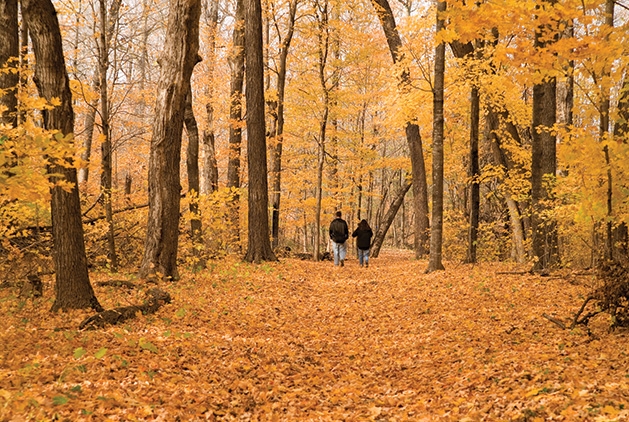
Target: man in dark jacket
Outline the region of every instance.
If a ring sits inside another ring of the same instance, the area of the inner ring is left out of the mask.
[[[334,262],[335,266],[344,266],[344,262],[346,255],[346,243],[345,243],[349,236],[348,224],[341,218],[342,214],[340,210],[336,212],[336,218],[331,223],[329,229],[329,235],[332,242],[334,257]]]

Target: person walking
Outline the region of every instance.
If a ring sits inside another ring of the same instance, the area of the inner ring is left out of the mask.
[[[346,255],[346,241],[349,237],[349,233],[348,226],[345,220],[343,220],[341,211],[337,211],[335,219],[330,223],[329,230],[329,236],[332,242],[334,257],[334,266],[344,266],[344,262]]]
[[[356,229],[352,234],[352,237],[357,237],[357,244],[359,264],[362,268],[363,265],[368,268],[369,264],[369,254],[373,232],[368,223],[365,219],[362,219]]]

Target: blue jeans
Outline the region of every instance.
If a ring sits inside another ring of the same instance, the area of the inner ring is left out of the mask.
[[[333,251],[334,255],[334,265],[338,266],[340,262],[340,261],[344,261],[346,257],[346,249],[347,251],[346,243],[340,243],[332,242]]]
[[[363,266],[364,264],[368,264],[369,258],[369,252],[368,248],[367,250],[358,249],[358,257],[360,266]]]

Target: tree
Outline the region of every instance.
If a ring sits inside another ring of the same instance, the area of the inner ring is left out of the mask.
[[[277,99],[275,109],[275,121],[274,130],[270,131],[274,139],[270,152],[271,160],[271,180],[272,188],[271,192],[272,216],[272,222],[271,231],[273,248],[277,248],[279,241],[279,234],[281,187],[282,153],[284,138],[284,108],[287,68],[287,61],[289,48],[293,37],[298,0],[290,0],[289,4],[288,19],[286,33],[282,40],[282,34],[278,31],[278,37],[280,40],[280,48],[276,72],[277,78]]]
[[[230,57],[231,78],[230,83],[229,138],[227,180],[227,187],[233,189],[234,195],[231,207],[231,229],[234,234],[234,241],[240,242],[239,204],[240,200],[238,191],[241,183],[240,179],[241,163],[240,159],[242,138],[242,108],[245,65],[245,17],[244,0],[236,0],[235,20],[232,38],[233,42],[232,50]]]
[[[531,196],[532,214],[532,247],[535,258],[534,270],[539,271],[547,270],[559,264],[558,239],[555,222],[548,212],[551,208],[549,202],[552,198],[552,192],[556,171],[556,135],[551,131],[556,122],[556,78],[552,76],[541,74],[538,81],[533,87],[532,138]],[[556,28],[545,24],[540,24],[536,30],[534,46],[539,50],[545,49],[557,39]],[[541,3],[550,8],[556,4],[556,0],[546,0]]]
[[[168,21],[164,49],[160,59],[161,70],[158,84],[149,163],[149,211],[147,233],[144,253],[139,272],[140,277],[158,275],[167,279],[178,279],[177,262],[181,186],[180,179],[181,140],[183,128],[185,106],[193,68],[200,59],[198,55],[199,39],[200,0],[170,0]]]
[[[435,52],[433,102],[433,156],[432,165],[433,179],[432,202],[432,214],[429,263],[426,272],[430,272],[444,269],[442,262],[443,211],[444,169],[444,154],[443,149],[444,127],[444,87],[445,65],[445,44],[444,40],[439,40]],[[446,1],[438,1],[437,6],[437,18],[436,33],[438,38],[445,27],[445,19]]]
[[[412,185],[415,215],[415,252],[417,258],[424,256],[428,250],[428,234],[429,230],[428,207],[428,194],[421,136],[418,125],[410,117],[405,126],[405,130],[410,154],[413,181]],[[399,89],[402,95],[408,94],[411,87],[410,70],[406,67],[402,41],[398,32],[392,10],[387,0],[371,0],[375,7],[388,43],[394,64],[404,66],[399,75]]]
[[[89,280],[77,181],[76,169],[70,161],[51,157],[51,163],[47,169],[53,183],[51,190],[52,233],[54,245],[53,256],[56,284],[53,311],[91,307],[100,312],[102,308],[95,295]],[[74,130],[74,112],[72,106],[72,96],[62,48],[62,39],[55,9],[50,0],[22,0],[22,14],[30,31],[35,59],[35,70],[34,79],[40,96],[49,102],[58,101],[59,105],[53,108],[42,111],[43,123],[45,129],[55,132],[53,139],[72,138]],[[69,190],[61,185],[62,181],[70,185]]]
[[[18,0],[7,0],[0,3],[0,125],[5,124],[11,126],[16,126],[17,122],[17,88],[19,80],[19,74],[17,70],[19,55],[18,5]]]
[[[260,0],[245,0],[245,39],[247,40],[245,48],[246,64],[246,97],[247,115],[246,119],[247,135],[247,150],[249,183],[248,196],[248,244],[245,260],[249,262],[273,261],[277,260],[271,248],[269,236],[268,209],[268,195],[265,116],[262,26],[261,5]]]

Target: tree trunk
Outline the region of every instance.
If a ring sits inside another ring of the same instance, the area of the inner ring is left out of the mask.
[[[98,311],[102,310],[89,281],[77,181],[76,170],[68,161],[56,159],[52,161],[48,168],[49,175],[62,175],[50,177],[54,185],[51,189],[52,230],[54,246],[53,255],[56,283],[55,292],[55,301],[52,307],[53,311],[71,309],[92,308]],[[35,58],[35,70],[34,79],[40,96],[49,101],[56,97],[60,105],[54,108],[42,111],[43,125],[48,130],[57,131],[64,136],[72,136],[74,129],[74,112],[72,106],[72,99],[63,51],[61,35],[55,9],[50,0],[22,0],[22,15],[28,26],[32,39]],[[62,180],[72,185],[69,191],[56,183]]]
[[[149,163],[149,210],[147,234],[144,254],[139,272],[141,278],[157,275],[166,279],[178,279],[177,254],[179,230],[180,196],[180,168],[181,142],[186,98],[189,88],[192,71],[198,61],[200,0],[170,0],[168,23],[166,32],[164,50],[160,58],[161,71],[158,84]]]
[[[235,23],[233,33],[233,50],[230,56],[231,79],[230,86],[230,117],[228,163],[227,178],[227,187],[233,189],[233,197],[230,208],[231,231],[234,237],[231,241],[238,245],[240,244],[240,225],[239,221],[240,205],[239,193],[240,185],[242,129],[242,109],[244,77],[245,51],[245,13],[243,0],[237,0]]]
[[[377,258],[387,232],[391,224],[394,220],[400,207],[403,203],[406,194],[410,188],[412,183],[410,180],[406,179],[400,190],[393,201],[378,228],[375,234],[370,253],[373,258]]]
[[[601,95],[601,102],[599,106],[600,114],[600,120],[599,131],[600,141],[605,144],[603,150],[606,167],[606,185],[607,183],[606,202],[607,220],[605,226],[605,258],[610,262],[613,258],[613,185],[611,159],[609,147],[606,143],[612,141],[609,135],[610,115],[610,96],[609,89],[604,87],[603,83],[601,83],[602,92]],[[614,26],[614,10],[615,0],[606,0],[605,21],[605,26],[611,31]],[[610,77],[611,69],[609,64],[603,68],[605,69],[601,79],[603,80]],[[609,35],[605,36],[608,40]]]
[[[479,132],[480,110],[480,101],[479,90],[477,86],[472,86],[470,104],[471,105],[470,120],[470,166],[469,170],[470,184],[469,224],[468,241],[468,248],[466,260],[467,263],[477,263],[477,250],[480,204],[480,176],[479,153]]]
[[[535,271],[547,270],[559,264],[558,239],[556,228],[556,222],[550,217],[546,215],[549,208],[548,202],[552,197],[552,185],[555,179],[556,171],[556,136],[550,130],[556,122],[556,78],[547,76],[543,81],[534,85],[533,90],[532,139],[531,199],[532,211],[531,219],[532,227],[532,247],[534,255],[537,259],[533,267]],[[543,25],[537,29],[535,36],[535,47],[541,49],[546,48],[552,41],[547,41],[548,35],[544,33],[547,28]],[[555,5],[556,0],[544,1],[550,5]]]
[[[416,259],[424,256],[428,251],[429,220],[428,215],[428,194],[422,142],[418,125],[413,122],[414,118],[409,118],[405,127],[406,136],[409,148],[412,170],[415,219],[415,236],[414,240]],[[402,47],[402,43],[391,8],[387,0],[372,0],[385,34],[393,60],[394,64],[404,63],[404,55]],[[408,94],[411,88],[411,80],[409,70],[406,66],[399,74],[399,89],[402,95]]]
[[[260,0],[245,0],[245,37],[247,41],[245,46],[246,64],[246,97],[247,115],[246,120],[248,145],[247,150],[249,183],[248,196],[248,247],[244,259],[249,262],[273,261],[277,260],[271,248],[269,236],[268,207],[268,197],[265,116],[262,27],[261,4]]]
[[[18,4],[17,0],[5,0],[0,3],[0,69],[5,68],[15,70],[18,68],[19,60],[19,38],[18,15]],[[0,71],[0,124],[4,124],[13,127],[17,127],[17,92],[19,80],[19,72],[6,72]]]
[[[202,142],[203,152],[203,159],[201,183],[196,192],[206,194],[214,192],[218,189],[218,170],[215,145],[214,121],[214,111],[212,101],[214,94],[214,87],[215,82],[214,69],[216,65],[216,38],[218,30],[218,6],[219,0],[211,0],[208,12],[208,37],[209,53],[207,69],[210,82],[206,86],[207,101],[206,106],[206,127],[203,132]]]
[[[279,54],[277,76],[277,121],[274,135],[275,141],[270,151],[271,159],[271,180],[272,187],[271,191],[272,217],[272,247],[277,248],[279,244],[279,232],[281,188],[282,155],[283,141],[284,119],[284,102],[286,81],[287,63],[288,51],[293,37],[295,20],[297,5],[297,0],[291,0],[289,4],[289,12],[287,33],[281,45]]]
[[[200,184],[199,169],[199,135],[198,126],[194,114],[192,104],[192,91],[190,87],[186,96],[186,103],[184,115],[184,123],[187,131],[188,143],[186,158],[186,163],[188,183],[189,208],[191,215],[190,223],[191,227],[191,237],[193,245],[193,254],[198,257],[199,253],[198,247],[201,242],[201,235],[202,231],[201,218],[198,204]]]
[[[433,104],[433,160],[432,164],[433,180],[432,203],[432,217],[430,241],[430,254],[428,267],[426,273],[444,269],[442,262],[443,207],[444,181],[444,147],[443,143],[444,133],[444,115],[443,111],[444,101],[445,50],[445,43],[441,42],[436,47],[435,56]],[[437,5],[437,22],[436,29],[437,33],[445,28],[444,13],[446,9],[446,1],[439,1]]]
[[[101,146],[101,189],[108,228],[107,236],[108,244],[108,258],[112,272],[117,272],[118,267],[118,263],[115,244],[115,229],[113,220],[112,197],[112,148],[111,135],[109,123],[110,118],[107,77],[109,66],[109,56],[110,40],[108,37],[108,25],[107,12],[105,0],[99,0],[100,18],[100,36],[98,45],[99,57],[99,77],[101,116],[101,131],[103,136],[103,140]]]

